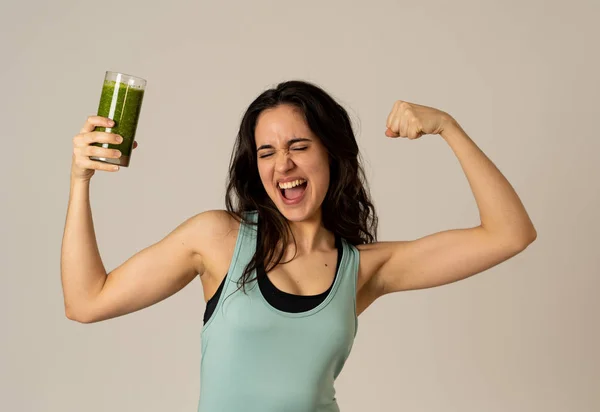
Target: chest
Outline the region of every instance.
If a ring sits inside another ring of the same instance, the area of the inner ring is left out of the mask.
[[[326,291],[333,283],[336,273],[338,258],[338,250],[328,252],[315,252],[308,256],[297,256],[290,260],[291,256],[285,256],[282,262],[267,272],[266,274],[273,285],[278,289],[284,292],[297,295],[317,295]]]

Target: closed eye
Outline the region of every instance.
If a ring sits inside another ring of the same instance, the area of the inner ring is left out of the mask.
[[[296,151],[303,151],[307,149],[308,147],[309,146],[304,146],[302,147],[296,147],[291,149],[291,150]],[[259,158],[265,158],[269,157],[274,153],[266,153],[268,154],[260,155]]]

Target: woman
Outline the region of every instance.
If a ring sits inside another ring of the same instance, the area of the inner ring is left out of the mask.
[[[144,249],[107,275],[97,248],[89,202],[89,182],[96,170],[110,171],[111,165],[90,160],[88,156],[119,157],[113,150],[89,145],[93,142],[118,142],[115,134],[93,131],[96,126],[109,126],[105,118],[91,116],[74,140],[71,188],[62,252],[62,280],[67,318],[84,323],[100,321],[136,311],[160,301],[177,292],[199,274],[207,304],[202,332],[202,360],[199,411],[338,411],[333,384],[349,354],[357,329],[357,318],[376,298],[395,292],[443,285],[477,274],[523,251],[536,237],[536,231],[512,186],[448,113],[429,107],[396,101],[387,119],[386,137],[417,139],[424,135],[440,135],[456,154],[471,186],[480,212],[481,224],[476,227],[444,231],[411,241],[376,242],[377,219],[364,179],[355,138],[347,112],[318,86],[303,81],[288,81],[262,93],[250,106],[243,117],[231,161],[225,210],[206,211],[188,219],[159,242]]]

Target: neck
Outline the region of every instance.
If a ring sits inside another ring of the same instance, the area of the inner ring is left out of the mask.
[[[290,221],[289,224],[291,232],[289,247],[293,247],[295,239],[297,250],[297,255],[304,255],[318,250],[323,251],[329,250],[335,247],[335,235],[325,228],[322,221],[320,213],[316,213],[311,217],[302,221]]]

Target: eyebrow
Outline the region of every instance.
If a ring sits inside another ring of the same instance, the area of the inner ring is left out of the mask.
[[[287,147],[299,142],[310,142],[313,140],[306,138],[292,138],[294,139],[290,139],[287,143]],[[258,151],[265,149],[271,149],[275,148],[272,145],[266,144],[257,148],[257,152]]]

